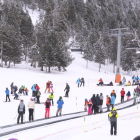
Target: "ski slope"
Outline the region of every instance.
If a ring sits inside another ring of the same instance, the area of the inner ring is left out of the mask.
[[[70,89],[69,98],[63,97],[64,103],[62,113],[65,114],[79,111],[83,111],[84,107],[84,98],[90,99],[93,94],[98,94],[103,93],[104,98],[103,107],[107,106],[106,105],[106,95],[110,95],[111,91],[115,90],[117,94],[116,103],[120,102],[120,90],[123,88],[118,86],[104,87],[97,87],[96,84],[98,83],[99,77],[103,79],[104,83],[108,83],[112,80],[114,84],[115,76],[113,72],[112,74],[113,65],[103,66],[102,65],[101,72],[98,72],[98,64],[93,62],[89,62],[89,66],[90,67],[86,68],[86,61],[82,57],[80,53],[73,52],[72,55],[75,59],[71,65],[67,68],[67,72],[59,72],[52,67],[50,74],[44,72],[46,71],[41,72],[39,67],[35,69],[29,66],[31,65],[24,62],[15,66],[12,65],[11,69],[4,67],[6,68],[0,68],[0,81],[1,85],[0,112],[3,112],[0,116],[0,126],[16,123],[16,119],[14,119],[17,114],[17,109],[19,104],[19,100],[13,100],[12,94],[10,97],[12,102],[5,103],[5,90],[7,86],[10,90],[10,85],[12,82],[19,87],[24,84],[29,90],[29,96],[21,96],[20,98],[24,100],[26,106],[25,121],[28,121],[28,111],[27,104],[31,97],[32,93],[31,88],[33,84],[39,84],[41,91],[41,99],[40,97],[41,102],[45,102],[45,101],[49,94],[44,94],[46,83],[49,80],[53,82],[54,86],[54,106],[51,107],[51,116],[55,116],[57,108],[56,102],[60,96],[64,96],[65,94],[64,90],[66,83],[69,83]],[[53,135],[59,128],[61,131],[61,124],[63,127],[63,129],[71,128],[72,125],[81,124],[83,125],[83,118],[79,119],[70,121],[47,126],[45,128],[49,128],[49,131],[45,130],[47,136],[49,133],[47,132],[51,131]],[[44,118],[45,108],[43,104],[36,104],[35,109],[35,119]],[[78,88],[76,82],[77,79],[83,77],[85,78],[85,87]],[[107,115],[101,115],[101,118],[99,119],[95,116],[91,116],[87,117],[92,119],[91,120],[97,121],[101,119],[107,119]],[[132,95],[135,86],[131,87],[124,87],[125,91],[130,91]],[[126,75],[126,72],[121,71],[123,76],[125,76],[127,80],[131,80],[131,76]],[[131,113],[128,109],[124,111],[120,111],[126,114]],[[109,131],[103,132],[106,134],[104,137],[109,135]],[[132,112],[137,112],[136,106],[134,111],[132,108]],[[18,133],[19,138],[23,133],[22,131],[21,134]],[[40,136],[45,136],[40,131]],[[80,138],[80,134],[79,136],[75,136],[76,139]],[[137,75],[137,72],[133,72],[133,74]],[[109,127],[109,123],[107,123],[106,127]],[[76,96],[77,98],[77,107],[76,104]],[[86,134],[81,134],[86,137]],[[56,130],[56,126],[59,125]],[[54,134],[53,137],[56,138]],[[34,129],[32,130],[35,133]],[[81,127],[80,131],[81,133]],[[67,137],[67,131],[66,134]],[[126,101],[126,96],[125,99]],[[44,128],[43,130],[44,133]]]

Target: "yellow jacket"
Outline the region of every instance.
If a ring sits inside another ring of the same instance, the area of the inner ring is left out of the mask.
[[[118,114],[118,113],[115,107],[114,107],[112,111],[110,111],[109,116],[110,117],[110,121],[116,122],[118,117],[119,117]],[[114,116],[113,113],[117,114]]]
[[[49,99],[53,99],[54,97],[55,96],[50,94],[49,97]]]

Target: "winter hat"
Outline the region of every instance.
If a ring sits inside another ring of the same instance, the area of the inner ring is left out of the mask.
[[[97,94],[97,97],[99,97],[99,94]]]
[[[60,99],[61,101],[62,97],[61,95],[59,99]]]
[[[33,98],[30,98],[31,101],[33,101]]]
[[[102,95],[102,93],[99,94]]]
[[[114,89],[112,92],[113,93],[115,93]]]
[[[23,102],[23,99],[19,100],[22,102]]]
[[[133,139],[134,140],[140,140],[140,136],[138,136]]]
[[[91,99],[89,99],[89,102],[91,102]]]
[[[8,90],[8,88],[5,89]]]

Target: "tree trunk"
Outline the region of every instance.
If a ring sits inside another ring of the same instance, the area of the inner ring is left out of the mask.
[[[101,64],[99,62],[99,71],[100,73]]]
[[[3,40],[1,40],[1,67],[3,67],[3,60],[2,58],[3,54]]]
[[[87,61],[86,68],[88,68],[88,59]]]
[[[46,73],[48,73],[47,69],[47,65],[46,68]]]
[[[61,71],[61,67],[58,67],[59,73]]]
[[[43,71],[43,66],[41,66],[41,71]]]
[[[49,69],[49,74],[50,72],[50,66],[48,67]]]
[[[115,62],[113,65],[113,73],[115,73]]]
[[[8,68],[10,68],[10,62],[9,60],[9,64]]]
[[[5,66],[7,66],[7,61],[5,61]]]

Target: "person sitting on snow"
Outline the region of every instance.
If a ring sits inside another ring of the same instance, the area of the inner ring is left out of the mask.
[[[103,85],[103,81],[102,78],[100,78],[99,83],[99,85]]]
[[[124,76],[122,81],[123,85],[126,85],[126,78]]]
[[[128,83],[127,82],[126,86],[131,86],[131,82],[129,80]]]

